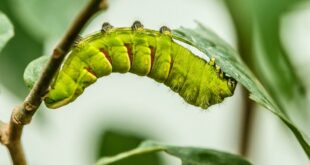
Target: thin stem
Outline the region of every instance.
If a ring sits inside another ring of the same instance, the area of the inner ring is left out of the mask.
[[[241,131],[241,137],[240,141],[241,141],[240,149],[240,153],[244,156],[249,156],[249,152],[251,141],[251,131],[253,127],[253,120],[255,116],[254,105],[254,104],[249,98],[249,92],[245,89],[243,89],[244,93],[242,97],[245,102],[244,106],[242,126]]]
[[[232,17],[237,35],[238,39],[238,49],[242,58],[250,68],[252,70],[254,69],[254,65],[253,60],[251,55],[253,52],[252,33],[253,35],[252,28],[253,24],[251,16],[247,13],[251,13],[247,6],[247,2],[240,0],[230,1],[232,0],[225,0],[228,9]],[[250,154],[248,152],[250,148],[251,138],[251,130],[253,126],[253,120],[255,117],[254,107],[254,103],[249,99],[249,92],[243,88],[244,93],[243,91],[244,108],[243,112],[241,133],[240,144],[240,153],[245,156],[247,156]]]
[[[5,124],[2,122],[0,122],[0,140],[2,144],[6,145],[10,153],[14,165],[27,165],[25,158],[21,141],[23,126],[31,122],[32,117],[37,110],[40,105],[42,101],[42,97],[46,92],[53,78],[56,73],[74,41],[84,26],[91,17],[101,9],[106,9],[107,5],[106,0],[91,0],[88,4],[80,13],[75,19],[73,23],[65,35],[54,50],[52,55],[48,63],[42,72],[39,79],[34,86],[22,104],[18,106],[13,110],[9,124]]]

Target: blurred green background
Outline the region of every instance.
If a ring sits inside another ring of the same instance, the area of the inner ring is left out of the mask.
[[[143,79],[130,75],[123,79],[116,76],[100,81],[101,84],[91,88],[89,94],[82,97],[78,101],[89,100],[58,111],[46,111],[42,109],[32,125],[26,128],[24,142],[31,141],[26,147],[31,164],[42,164],[41,159],[35,157],[35,153],[39,154],[45,152],[47,146],[52,148],[56,144],[64,144],[56,147],[65,148],[82,143],[86,151],[77,152],[90,154],[89,159],[80,161],[69,161],[64,157],[64,163],[80,162],[80,164],[97,160],[101,156],[113,155],[133,148],[145,139],[158,139],[177,144],[204,146],[223,149],[235,153],[240,153],[243,119],[250,117],[242,111],[248,100],[242,96],[241,88],[237,89],[236,96],[223,105],[215,107],[213,111],[203,115],[197,108],[190,107],[178,99],[176,95],[170,95],[165,88],[147,82]],[[310,50],[306,46],[299,57],[290,45],[291,42],[302,42],[297,39],[287,37],[285,30],[297,18],[289,20],[284,19],[295,13],[306,13],[300,26],[310,27],[309,3],[305,0],[235,0],[217,1],[213,0],[205,1],[199,0],[190,2],[184,1],[159,2],[151,1],[132,1],[117,0],[109,2],[109,9],[96,17],[89,25],[82,34],[87,34],[99,29],[102,22],[108,21],[117,26],[130,26],[133,21],[137,19],[142,21],[147,27],[158,28],[162,25],[167,25],[172,28],[176,28],[180,26],[191,27],[195,26],[194,20],[202,21],[221,36],[238,49],[243,59],[254,72],[279,105],[283,113],[295,124],[309,136],[310,132],[309,123],[310,111],[308,90],[310,85],[308,76],[310,69],[306,64],[310,61]],[[5,101],[0,102],[5,110],[0,109],[7,117],[11,109],[6,110],[6,106],[11,107],[25,97],[28,91],[23,81],[23,72],[29,62],[40,56],[51,54],[52,49],[68,27],[72,19],[85,4],[87,0],[57,0],[51,1],[29,0],[0,0],[0,10],[8,16],[14,26],[15,35],[0,54],[0,92],[1,98],[15,99],[11,102]],[[265,114],[257,114],[254,106],[250,110],[255,112],[250,121],[254,126],[246,129],[261,129],[259,135],[251,130],[248,136],[253,136],[251,144],[246,155],[255,164],[267,164],[288,163],[301,164],[306,163],[307,159],[296,140],[284,125],[276,119]],[[180,163],[175,160],[168,160],[155,154],[127,159],[115,164],[163,164]],[[266,154],[261,154],[269,148],[258,148],[257,144],[268,145],[257,141],[263,141],[265,132],[271,144],[284,136],[290,139],[294,139],[292,143],[286,138],[276,145],[281,151],[277,157],[270,157]],[[75,134],[76,129],[87,129],[83,133],[91,134],[95,132],[93,137],[89,135],[78,140],[68,134]],[[310,45],[310,30],[303,30],[304,34],[298,35],[307,39],[302,44]],[[259,121],[264,122],[263,117],[270,119],[269,123],[274,126],[274,130],[266,128],[270,125],[261,126]],[[31,153],[36,141],[40,143],[51,143],[50,145],[39,147]],[[144,129],[135,128],[136,125],[144,126],[143,121],[146,125]],[[92,117],[81,121],[90,112]],[[71,128],[73,122],[82,126]],[[61,130],[51,133],[47,131],[52,129]],[[153,102],[160,102],[157,108]],[[101,123],[87,125],[88,122]],[[136,84],[131,86],[125,86],[124,84]],[[116,116],[112,119],[104,116]],[[123,131],[128,128],[135,131]],[[73,152],[64,148],[64,152]],[[127,103],[126,98],[132,98]],[[99,95],[93,94],[98,90]],[[150,92],[154,96],[147,96]],[[28,131],[35,128],[35,132]],[[293,154],[285,150],[292,150]],[[153,124],[159,127],[148,126]],[[277,158],[283,158],[282,162]],[[141,99],[144,95],[146,100]],[[161,126],[161,115],[163,121]],[[153,115],[158,112],[158,116]]]

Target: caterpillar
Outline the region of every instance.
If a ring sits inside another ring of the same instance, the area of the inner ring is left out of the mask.
[[[101,31],[81,39],[74,44],[68,56],[50,87],[50,88],[44,99],[46,106],[50,108],[57,108],[67,104],[75,100],[78,96],[82,94],[85,88],[94,83],[98,78],[109,75],[113,72],[124,73],[130,72],[142,76],[147,76],[160,83],[164,84],[180,95],[188,103],[205,109],[214,104],[222,102],[225,97],[232,96],[236,85],[236,81],[221,71],[220,67],[215,64],[215,59],[211,58],[209,62],[197,56],[190,51],[173,40],[171,30],[165,26],[161,27],[159,31],[145,29],[139,21],[135,21],[131,27],[115,28],[108,23],[103,23]]]

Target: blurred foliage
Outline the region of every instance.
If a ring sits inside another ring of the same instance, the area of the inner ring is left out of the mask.
[[[273,112],[292,130],[309,157],[310,157],[310,147],[305,134],[310,135],[309,125],[303,123],[310,117],[306,115],[309,108],[305,99],[306,88],[297,74],[288,54],[283,47],[280,38],[280,18],[295,5],[304,0],[226,0],[227,4],[235,23],[239,41],[239,48],[241,56],[248,66],[244,64],[233,49],[201,24],[195,29],[182,28],[174,31],[174,37],[195,47],[210,56],[215,57],[218,65],[226,72],[237,80],[251,92],[251,98]],[[59,0],[52,1],[32,0],[0,0],[0,9],[8,16],[15,28],[15,36],[2,51],[0,58],[0,75],[10,75],[0,78],[0,82],[19,97],[24,97],[27,92],[22,80],[23,70],[29,62],[43,54],[43,47],[46,42],[57,38],[64,33],[69,24],[81,7],[85,4],[86,0],[69,0],[65,1]],[[216,151],[204,149],[169,146],[151,142],[146,142],[136,149],[124,154],[122,158],[151,151],[164,151],[184,159],[183,164],[191,164],[205,162],[213,163],[233,162],[250,164],[239,157]],[[107,131],[103,136],[99,156],[105,156],[118,153],[136,146],[142,139],[137,137],[122,135]],[[42,58],[38,61],[28,64],[32,69],[25,72],[25,78],[29,84],[33,84],[41,68],[46,59]],[[3,29],[3,17],[0,12],[0,37]],[[148,157],[141,157],[160,162],[153,154]],[[9,36],[4,41],[0,38],[0,51]],[[98,161],[117,160],[119,156]],[[130,158],[131,164],[138,164],[135,160]],[[145,160],[138,160],[146,165]]]
[[[280,35],[281,27],[280,28],[281,19],[285,14],[293,9],[297,5],[298,5],[305,0],[259,0],[226,0],[226,3],[230,11],[235,24],[238,37],[240,55],[257,76],[274,100],[282,114],[286,119],[285,123],[289,126],[298,138],[301,144],[310,158],[309,138],[310,134],[310,114],[309,109],[310,105],[307,101],[306,90],[310,87],[305,87],[296,70],[291,60],[294,56],[289,56],[282,44]],[[303,143],[303,136],[308,142],[307,144]],[[298,129],[303,131],[303,133],[299,133]]]
[[[12,93],[21,98],[27,95],[28,90],[25,86],[23,82],[23,73],[24,69],[29,62],[33,59],[40,56],[42,52],[42,46],[43,48],[42,42],[36,40],[24,30],[24,28],[19,24],[11,10],[11,6],[9,6],[9,0],[0,0],[0,9],[9,17],[12,22],[14,26],[15,35],[12,39],[6,46],[1,53],[0,60],[0,75],[8,75],[0,78],[0,83],[9,89]]]
[[[0,58],[0,75],[10,75],[5,78],[0,79],[0,83],[9,89],[12,93],[21,98],[25,96],[28,91],[23,82],[22,76],[25,68],[30,61],[42,55],[45,44],[61,36],[69,25],[72,19],[79,12],[82,7],[86,4],[87,0],[69,0],[65,1],[59,0],[50,1],[32,0],[22,1],[24,0],[0,0],[0,8],[11,20],[15,28],[15,32],[16,34],[9,44],[4,49]],[[49,49],[47,52],[51,52]]]
[[[101,139],[100,143],[97,145],[99,149],[97,153],[98,153],[97,158],[99,159],[100,157],[114,155],[118,153],[126,151],[131,149],[135,147],[141,143],[141,142],[146,139],[135,134],[125,133],[120,132],[116,130],[109,130],[104,132],[103,132],[101,137],[98,139]],[[147,155],[142,155],[134,157],[131,157],[118,162],[113,163],[113,165],[164,165],[158,154],[145,154]]]
[[[113,157],[104,157],[97,161],[96,165],[105,165],[113,163],[126,158],[138,155],[143,155],[156,152],[163,151],[169,154],[177,157],[181,159],[183,165],[228,165],[226,164],[233,165],[250,165],[251,163],[239,156],[234,155],[227,153],[209,149],[190,147],[181,147],[169,145],[162,144],[155,142],[150,141],[146,141],[141,143],[138,147],[134,149],[117,155]],[[143,163],[146,164],[148,163]]]
[[[276,0],[272,1],[264,0],[259,1],[251,0],[240,0],[234,1],[226,0],[227,3],[235,23],[239,41],[239,47],[241,55],[245,61],[251,68],[258,77],[277,103],[281,110],[296,123],[299,127],[303,127],[308,124],[309,126],[309,105],[306,100],[306,88],[297,74],[296,69],[298,68],[294,68],[289,56],[284,49],[280,39],[280,30],[281,17],[302,1],[303,0]],[[306,130],[310,130],[309,128],[303,128]],[[309,131],[306,133],[310,134]]]
[[[215,34],[211,31],[201,24],[198,24],[198,27],[194,29],[182,28],[175,30],[173,37],[178,40],[182,41],[191,45],[195,47],[201,51],[209,57],[213,57],[216,59],[216,63],[220,66],[223,71],[231,76],[244,86],[245,88],[249,90],[251,94],[251,98],[265,107],[278,116],[293,132],[305,151],[310,158],[310,148],[307,135],[305,133],[306,130],[300,130],[295,124],[286,114],[284,110],[280,108],[279,103],[268,93],[255,76],[247,66],[241,59],[237,52],[230,46]]]
[[[0,53],[1,51],[8,41],[13,37],[14,33],[13,26],[8,18],[0,11]]]
[[[33,36],[41,40],[45,39],[47,40],[52,39],[56,39],[66,32],[65,28],[66,29],[72,21],[75,15],[77,15],[81,8],[86,4],[87,0],[55,0],[51,1],[37,0],[9,0],[10,7],[13,13],[24,28]]]

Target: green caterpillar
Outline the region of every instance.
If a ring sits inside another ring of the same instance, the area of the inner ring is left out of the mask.
[[[159,31],[144,29],[142,24],[137,21],[129,28],[114,28],[108,23],[103,24],[101,32],[91,35],[77,42],[73,47],[69,55],[52,84],[44,100],[48,108],[57,108],[67,104],[75,100],[78,96],[82,94],[85,88],[96,81],[100,77],[106,76],[113,72],[123,73],[130,72],[142,76],[147,76],[158,82],[163,83],[179,94],[188,103],[205,109],[214,104],[222,102],[224,98],[232,95],[236,86],[236,81],[225,74],[221,70],[215,63],[214,58],[208,62],[194,54],[185,48],[173,41],[171,31],[165,26],[161,27]]]

